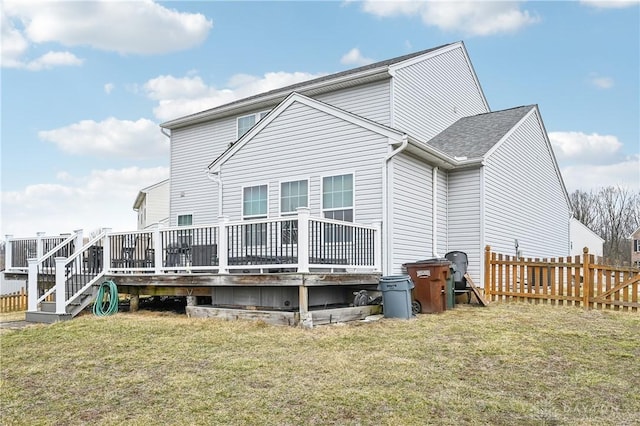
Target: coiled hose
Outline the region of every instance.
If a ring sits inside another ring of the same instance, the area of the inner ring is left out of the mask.
[[[97,316],[106,316],[114,314],[118,312],[118,292],[116,284],[111,279],[102,283],[99,288],[93,307],[93,313]]]

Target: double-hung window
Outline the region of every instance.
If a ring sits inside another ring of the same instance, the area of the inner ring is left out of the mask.
[[[258,185],[260,186],[245,187],[243,190],[243,218],[248,219],[267,218],[267,185]],[[245,245],[253,246],[258,245],[265,245],[267,238],[267,226],[263,223],[251,224],[246,226],[244,235],[245,239]]]
[[[322,199],[323,213],[325,218],[333,219],[348,222],[353,222],[353,174],[344,174],[346,175],[331,176],[323,178],[322,193]],[[325,227],[325,242],[347,242],[352,240],[350,227],[332,225]]]
[[[259,121],[265,116],[267,115],[269,111],[264,111],[259,113],[246,115],[238,118],[237,121],[237,137],[238,139],[246,133]]]
[[[282,216],[295,214],[298,207],[308,207],[308,180],[294,181],[281,183],[280,201],[281,207],[281,212]],[[282,244],[293,244],[297,243],[298,237],[298,224],[296,220],[282,222]]]
[[[182,248],[190,247],[192,243],[192,230],[181,230],[177,232],[178,238],[178,243]],[[191,226],[193,223],[193,217],[190,213],[186,215],[178,215],[177,220],[177,226]]]

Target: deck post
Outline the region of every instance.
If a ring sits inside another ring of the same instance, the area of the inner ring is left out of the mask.
[[[218,219],[218,274],[229,274],[228,265],[228,255],[229,251],[228,242],[228,231],[227,224],[229,220],[227,216],[219,216]]]
[[[37,259],[33,258],[28,258],[28,275],[27,288],[28,306],[27,308],[29,312],[33,312],[37,311],[37,301],[39,297],[37,285],[38,281],[38,276]]]
[[[6,234],[5,247],[5,269],[8,270],[12,269],[13,265],[12,264],[12,250],[13,240],[12,242],[13,235],[11,234]]]
[[[83,231],[82,229],[78,229],[73,231],[75,234],[74,249],[74,253],[80,252],[83,246],[84,246]]]
[[[153,234],[152,238],[153,242],[154,258],[154,264],[155,274],[161,274],[163,265],[162,261],[163,257],[162,246],[161,233],[160,229],[159,224],[153,230]]]
[[[56,257],[55,260],[56,267],[55,284],[55,298],[56,314],[66,314],[66,280],[65,267],[67,259],[66,257]]]
[[[374,241],[373,242],[374,246],[373,250],[374,256],[374,272],[382,272],[381,268],[382,264],[382,221],[374,221],[373,225],[375,229]]]
[[[312,318],[309,312],[308,293],[308,288],[304,285],[299,285],[299,309],[300,325],[305,328],[313,328]]]
[[[37,259],[41,259],[44,254],[43,247],[43,238],[45,234],[45,232],[37,232],[36,235],[36,255]]]
[[[310,210],[308,207],[301,207],[297,208],[298,222],[298,266],[297,271],[301,273],[309,273],[309,232]]]
[[[103,242],[103,267],[101,272],[106,272],[111,269],[111,265],[110,240],[109,235],[113,228],[103,228],[104,235]]]

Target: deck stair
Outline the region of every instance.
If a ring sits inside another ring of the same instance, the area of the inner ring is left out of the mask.
[[[28,293],[40,296],[36,298],[29,298],[29,305],[25,318],[27,322],[52,323],[71,319],[91,304],[97,294],[100,281],[105,273],[102,266],[104,262],[96,261],[94,248],[104,240],[104,231],[83,246],[74,243],[83,239],[77,235],[73,235],[39,259],[29,259],[29,265],[28,284],[29,288]]]

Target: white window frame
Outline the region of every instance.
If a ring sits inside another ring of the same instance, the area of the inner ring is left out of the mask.
[[[264,110],[266,111],[262,111],[255,113],[243,115],[236,118],[236,135],[237,139],[239,139],[258,123],[262,119],[271,111],[269,110]],[[239,127],[239,123],[241,119],[251,117],[253,116],[255,120],[252,126],[248,129],[241,135],[239,133],[240,128]]]
[[[192,213],[179,213],[177,214],[176,215],[176,226],[192,226],[194,222],[194,214]],[[191,224],[189,225],[179,225],[179,218],[182,216],[191,216]]]
[[[269,205],[270,200],[269,195],[270,191],[270,187],[269,183],[261,183],[258,184],[242,186],[241,195],[241,209],[242,219],[247,221],[255,219],[269,219]],[[266,209],[265,214],[255,215],[245,215],[244,206],[244,191],[248,188],[261,187],[266,186]],[[265,227],[263,238],[259,243],[249,244],[247,242],[248,238],[246,232],[249,230],[246,227],[242,237],[242,241],[243,245],[253,247],[266,245],[269,237],[267,234],[267,230]],[[253,241],[258,239],[250,238]]]
[[[320,176],[320,191],[321,217],[326,218],[325,212],[330,211],[348,210],[344,208],[325,208],[324,203],[324,179],[330,177],[349,175],[352,175],[352,203],[351,210],[353,219],[351,223],[355,223],[356,219],[356,171],[342,171]],[[352,242],[354,237],[351,235],[347,238],[342,240],[330,241],[327,240],[327,235],[324,236],[324,244],[348,244]]]
[[[309,208],[310,202],[310,178],[306,178],[296,179],[295,178],[284,180],[279,181],[278,184],[279,193],[278,196],[278,203],[279,213],[280,217],[286,217],[293,216],[297,215],[297,211],[285,212],[282,211],[282,185],[287,183],[300,182],[306,182],[307,188],[307,202],[305,207]],[[290,236],[287,242],[284,235],[285,230],[284,223],[283,221],[282,228],[280,237],[283,244],[288,245],[295,245],[295,244]],[[290,230],[291,233],[295,232],[296,236],[295,241],[297,241],[297,235],[298,227]]]

